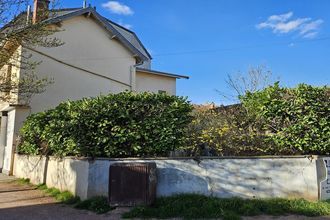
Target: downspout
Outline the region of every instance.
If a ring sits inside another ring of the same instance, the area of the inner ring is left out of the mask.
[[[136,64],[131,66],[130,69],[130,80],[131,90],[132,92],[136,92],[136,67],[140,66],[144,64],[144,61],[142,60]]]

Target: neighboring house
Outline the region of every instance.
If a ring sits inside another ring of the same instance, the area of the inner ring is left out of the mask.
[[[165,92],[176,95],[176,79],[189,77],[157,71],[150,69],[151,63],[151,56],[137,37],[135,33],[103,17],[92,7],[70,9],[63,9],[50,12],[51,16],[43,20],[59,27],[62,31],[54,34],[66,44],[60,47],[48,48],[37,47],[32,50],[19,46],[14,53],[21,54],[23,50],[30,52],[35,60],[43,62],[35,69],[39,77],[47,76],[54,79],[54,83],[48,86],[45,92],[32,97],[29,106],[21,105],[19,93],[14,103],[0,103],[1,119],[0,148],[0,169],[3,173],[11,174],[13,163],[13,155],[16,145],[16,141],[19,130],[23,122],[29,114],[51,108],[66,100],[76,100],[85,97],[93,97],[101,94],[116,93],[127,90],[139,92],[147,91],[154,92]],[[48,0],[35,0],[35,6],[33,14],[34,21],[38,19],[38,10],[48,9]],[[24,70],[18,66],[10,67],[10,74],[14,74],[18,77],[24,75]],[[0,67],[1,74],[8,74],[9,68],[7,65]]]

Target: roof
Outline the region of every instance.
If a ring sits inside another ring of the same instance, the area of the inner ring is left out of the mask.
[[[49,18],[43,21],[43,22],[51,24],[54,23],[58,23],[76,16],[85,15],[92,16],[111,34],[112,38],[118,39],[127,49],[131,51],[136,58],[138,58],[138,61],[151,61],[152,57],[134,32],[125,28],[118,24],[104,17],[97,12],[95,8],[91,7],[85,8],[68,8],[52,10],[50,12]],[[24,28],[26,16],[26,12],[24,12],[19,15],[11,22],[1,28],[0,32],[15,31]],[[189,77],[187,76],[169,73],[157,71],[145,68],[137,67],[137,71],[152,74],[174,78],[180,79],[181,78],[189,79]],[[19,20],[21,20],[24,25],[17,28],[17,24],[14,31],[11,24]]]
[[[115,27],[115,29],[121,33],[126,39],[130,39],[128,40],[143,53],[143,54],[151,59],[152,58],[150,54],[139,39],[136,34],[132,31],[108,19],[107,20],[108,22]]]
[[[148,69],[137,67],[136,70],[140,72],[153,74],[162,76],[166,76],[168,77],[180,79],[180,78],[189,79],[189,77],[184,75],[180,75],[169,73],[157,71],[149,69]]]
[[[58,10],[50,19],[43,21],[45,22],[54,23],[58,22],[77,16],[81,15],[86,14],[92,15],[97,20],[115,37],[127,47],[134,55],[138,57],[143,61],[150,60],[152,58],[134,32],[130,31],[116,23],[100,15],[95,9],[96,8],[88,7],[69,10],[71,9],[66,9]]]
[[[51,11],[49,16],[50,18],[42,21],[48,23],[57,23],[71,18],[77,16],[87,14],[94,17],[100,24],[104,26],[106,30],[110,32],[113,37],[116,38],[128,49],[138,58],[142,61],[147,61],[152,59],[152,58],[135,33],[104,17],[99,14],[95,9],[96,8],[89,7],[85,8],[69,8],[54,10]],[[1,28],[1,32],[12,31],[11,26],[11,22]],[[22,19],[26,19],[26,12],[23,12],[16,18],[13,20]],[[24,28],[23,26],[18,28]]]

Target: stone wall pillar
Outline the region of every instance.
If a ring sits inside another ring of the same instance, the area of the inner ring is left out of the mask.
[[[0,174],[2,171],[4,160],[4,156],[6,143],[7,129],[8,112],[7,111],[3,111],[2,113],[1,111],[1,118],[0,135]]]

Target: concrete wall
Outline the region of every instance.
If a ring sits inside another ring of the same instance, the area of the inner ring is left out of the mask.
[[[4,150],[4,156],[3,167],[2,172],[8,175],[10,174],[11,168],[12,155],[14,146],[13,146],[15,139],[15,130],[14,130],[16,111],[14,110],[8,112],[7,122],[6,137],[5,143],[6,143]]]
[[[137,71],[136,74],[136,90],[137,92],[141,92],[145,91],[154,92],[158,93],[159,90],[165,91],[169,94],[172,95],[176,95],[176,79],[174,78],[147,73]]]
[[[59,189],[62,191],[68,190],[69,191],[76,195],[79,195],[82,199],[86,199],[88,197],[87,192],[88,187],[89,163],[87,160],[78,160],[65,158],[61,160],[51,157],[49,160],[46,175],[46,180],[45,182],[48,187],[54,187]]]
[[[4,132],[3,136],[5,144],[4,148],[3,163],[3,167],[2,172],[8,175],[12,175],[13,167],[14,152],[15,152],[19,130],[22,126],[26,118],[30,113],[30,109],[31,108],[15,106],[17,107],[8,107],[7,109],[8,113],[7,122],[7,126],[5,127],[5,131],[0,132]]]
[[[15,155],[14,174],[16,177],[21,178],[29,178],[31,183],[36,184],[45,183],[46,181],[47,161],[45,157],[32,156],[20,155],[21,156]]]
[[[37,158],[16,155],[14,170],[14,175],[23,178],[30,178],[33,183],[45,183],[49,186],[58,188],[62,190],[68,190],[84,199],[99,195],[108,196],[109,170],[110,165],[114,163],[147,162],[155,162],[157,165],[157,175],[158,179],[157,190],[157,196],[168,196],[180,193],[195,193],[212,196],[221,197],[264,198],[271,197],[294,198],[303,198],[316,201],[319,197],[319,188],[326,178],[324,172],[327,169],[321,159],[310,159],[306,157],[282,158],[223,159],[202,159],[198,161],[190,159],[126,160],[114,160],[100,159],[91,161],[66,158],[62,160],[50,158],[48,164],[44,164],[42,159],[36,166]],[[322,199],[329,199],[323,195]],[[46,166],[46,173],[43,166]]]
[[[65,45],[53,48],[46,48],[38,47],[36,50],[62,61],[98,74],[117,80],[126,84],[126,86],[108,79],[100,77],[84,71],[76,69],[34,52],[27,50],[33,55],[33,59],[42,62],[37,68],[36,71],[40,77],[47,76],[54,79],[54,84],[48,86],[46,92],[35,96],[31,99],[32,112],[38,112],[53,107],[66,100],[76,100],[85,97],[90,97],[97,96],[101,94],[116,93],[130,89],[131,79],[131,66],[137,63],[131,52],[115,39],[112,39],[108,32],[94,20],[91,17],[80,16],[63,21],[61,27],[62,31],[55,34]]]

